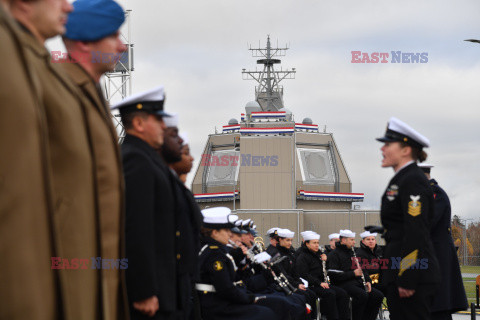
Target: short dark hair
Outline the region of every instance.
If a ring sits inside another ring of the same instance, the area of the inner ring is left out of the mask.
[[[133,119],[138,116],[139,116],[145,119],[149,115],[147,112],[141,111],[133,111],[135,112],[130,112],[125,114],[121,114],[121,121],[123,126],[125,130],[128,130],[133,128]]]
[[[211,235],[214,229],[213,229],[202,227],[200,231],[201,235],[204,237],[211,237]]]

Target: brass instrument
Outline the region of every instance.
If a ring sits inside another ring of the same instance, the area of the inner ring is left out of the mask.
[[[321,262],[322,260],[322,264],[324,279],[329,286],[330,284],[330,279],[327,272],[326,267],[326,261],[324,261],[320,256]],[[321,246],[320,249],[321,253],[324,254],[325,254],[325,248]]]
[[[372,284],[378,284],[379,282],[379,278],[380,274],[378,273],[374,274],[371,274],[370,277],[372,281]]]
[[[357,268],[361,269],[361,268],[358,261],[354,248],[353,246],[352,248],[353,256],[355,260],[357,267]],[[362,282],[366,292],[368,293],[368,286],[367,288],[365,277],[363,273],[363,269],[362,272],[362,276],[361,274]]]
[[[264,250],[265,252],[265,246],[264,241],[262,237],[259,236],[254,238],[254,242],[259,245],[263,252]]]

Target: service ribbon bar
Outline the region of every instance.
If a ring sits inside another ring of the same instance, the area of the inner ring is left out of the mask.
[[[343,201],[362,202],[364,199],[364,193],[346,193],[324,192],[320,192],[308,191],[300,190],[297,198],[305,200],[312,200],[335,201]]]

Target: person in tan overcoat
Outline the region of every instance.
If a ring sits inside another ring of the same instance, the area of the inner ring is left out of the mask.
[[[59,67],[51,63],[49,54],[44,45],[45,40],[64,32],[68,13],[72,11],[72,5],[66,0],[39,0],[29,1],[13,0],[11,6],[12,15],[22,26],[24,30],[21,40],[29,65],[38,78],[40,103],[44,106],[48,131],[47,138],[50,155],[51,178],[54,205],[53,228],[55,256],[37,261],[37,266],[47,262],[51,263],[52,273],[60,278],[60,304],[57,308],[59,319],[102,319],[103,306],[100,302],[104,285],[101,279],[101,266],[94,263],[97,257],[102,257],[99,230],[99,219],[96,198],[96,184],[90,132],[86,120],[86,113],[78,90]],[[30,290],[26,287],[17,290]]]
[[[0,0],[0,59],[3,63],[0,77],[0,243],[0,319],[11,319],[28,320],[33,319],[48,320],[56,318],[58,306],[57,275],[50,268],[50,257],[54,255],[56,249],[52,245],[51,220],[53,216],[53,210],[51,198],[50,177],[47,160],[48,156],[47,133],[44,108],[38,98],[38,79],[33,77],[32,70],[26,58],[25,50],[20,43],[21,30],[9,13],[9,1]]]
[[[115,259],[121,259],[125,257],[123,244],[124,238],[124,206],[124,196],[123,175],[117,134],[99,84],[100,78],[105,72],[112,71],[118,58],[126,49],[119,37],[119,29],[125,19],[124,11],[119,4],[112,0],[102,0],[90,1],[81,0],[73,2],[74,11],[69,14],[63,39],[69,55],[69,59],[59,61],[61,66],[80,90],[86,99],[85,104],[86,117],[92,138],[98,191],[98,197],[100,213],[100,223],[102,250],[102,258]],[[101,270],[104,287],[103,293],[104,319],[124,319],[128,316],[127,307],[126,288],[124,280],[124,271],[114,268]]]

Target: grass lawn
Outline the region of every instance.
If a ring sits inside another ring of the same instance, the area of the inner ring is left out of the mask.
[[[480,275],[480,266],[460,266],[462,274],[463,273],[472,273]]]

